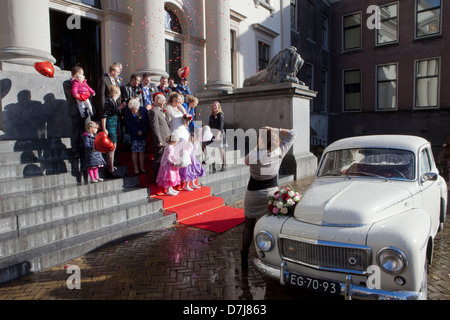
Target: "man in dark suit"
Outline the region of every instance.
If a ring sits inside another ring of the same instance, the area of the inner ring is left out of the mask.
[[[99,79],[98,84],[98,92],[97,116],[100,120],[103,113],[105,102],[110,96],[109,87],[112,85],[119,85],[117,78],[121,71],[120,70],[119,66],[114,64],[109,67],[109,72],[101,78]]]
[[[159,92],[163,93],[166,99],[167,100],[172,92],[172,91],[168,86],[168,78],[163,76],[160,79],[160,85],[157,86],[157,92]]]
[[[82,146],[82,135],[85,129],[85,122],[90,121],[90,117],[88,114],[82,115],[80,114],[76,100],[71,93],[72,81],[76,78],[78,74],[85,75],[83,70],[81,66],[76,66],[72,69],[71,78],[63,82],[63,86],[68,108],[68,114],[71,118],[72,122],[71,145],[72,145],[72,155],[73,159],[83,159],[83,153],[84,149]]]
[[[130,82],[126,85],[121,87],[122,102],[125,102],[128,107],[128,102],[133,98],[138,98],[140,102],[141,105],[143,105],[143,100],[142,91],[140,87],[141,77],[139,74],[132,74],[130,80]]]
[[[157,91],[156,85],[155,84],[151,82],[151,76],[149,73],[145,73],[144,75],[143,73],[142,81],[140,85],[140,90],[141,88],[143,99],[143,106],[148,110],[152,109],[153,101],[153,96]]]
[[[149,115],[150,127],[152,135],[152,139],[154,146],[155,151],[154,154],[153,169],[155,181],[159,170],[160,164],[161,159],[164,152],[164,149],[167,144],[166,139],[171,133],[168,121],[164,113],[164,108],[166,101],[165,96],[161,93],[156,93],[153,95],[154,107],[150,110]]]

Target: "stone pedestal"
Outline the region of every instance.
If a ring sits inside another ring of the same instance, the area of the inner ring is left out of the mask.
[[[0,70],[0,90],[1,94],[0,109],[2,117],[2,127],[0,131],[0,140],[39,140],[56,139],[70,137],[72,125],[70,117],[67,114],[67,104],[63,88],[63,82],[69,78],[69,75],[60,71],[56,74],[55,78],[48,78],[43,76],[36,72],[27,74],[16,70]]]
[[[285,158],[282,168],[286,174],[293,174],[295,179],[314,175],[317,165],[317,159],[310,151],[310,100],[316,96],[316,92],[309,90],[308,87],[290,83],[256,86],[236,89],[233,93],[229,94],[202,97],[196,112],[197,116],[196,120],[208,125],[212,102],[216,100],[220,102],[225,118],[225,127],[227,131],[227,141],[229,146],[241,150],[244,156],[246,151],[239,141],[244,134],[247,140],[252,141],[251,136],[258,132],[260,128],[266,126],[293,129],[297,132],[297,137],[289,153]]]

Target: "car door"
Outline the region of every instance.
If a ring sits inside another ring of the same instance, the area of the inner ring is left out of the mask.
[[[428,212],[432,219],[433,229],[433,234],[436,232],[439,224],[440,202],[440,190],[439,185],[437,179],[427,179],[426,174],[431,173],[438,173],[434,166],[434,162],[431,156],[431,152],[428,146],[422,148],[419,154],[419,182],[424,206],[424,210]]]

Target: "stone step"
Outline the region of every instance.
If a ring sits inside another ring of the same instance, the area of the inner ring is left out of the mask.
[[[154,230],[159,230],[168,227],[176,222],[176,215],[172,214],[166,216],[162,210],[151,212],[147,209],[140,211],[146,213],[139,217],[137,212],[134,214],[130,213],[133,208],[140,205],[136,205],[126,210],[127,220],[75,236],[57,241],[31,249],[20,252],[0,259],[0,284],[17,278],[25,275],[31,272],[35,272],[62,263],[99,248],[103,246],[113,244],[125,238]]]
[[[3,211],[0,220],[0,234],[8,232],[20,230],[22,228],[43,224],[78,215],[83,213],[112,207],[145,199],[147,199],[148,194],[146,189],[131,189],[127,191],[118,190],[104,194],[98,194],[86,195],[78,198],[74,197],[64,201],[43,203],[23,208],[14,208],[13,210]]]
[[[86,172],[70,172],[59,174],[46,175],[27,177],[12,177],[0,179],[0,197],[7,197],[5,196],[12,193],[31,192],[36,189],[47,188],[70,185],[76,183],[81,186],[84,183],[88,183],[89,181],[88,176]],[[133,188],[137,186],[138,182],[138,177],[129,177],[121,175],[121,166],[119,166],[118,171],[120,179],[115,179],[121,181],[123,188]],[[100,177],[104,177],[103,173],[104,169],[100,168],[99,173]],[[112,181],[108,179],[103,182]]]
[[[52,138],[48,139],[42,139],[11,140],[0,140],[0,153],[7,152],[34,151],[51,150],[59,150],[70,149],[71,145],[70,138]]]
[[[37,162],[14,164],[8,164],[0,166],[0,179],[27,177],[47,175],[64,173],[71,172],[72,168],[77,169],[76,167],[72,165],[72,161],[64,159],[59,161],[51,161]]]
[[[70,149],[51,149],[41,151],[33,150],[21,152],[0,152],[0,165],[26,164],[33,163],[43,162],[58,161],[66,160],[70,159],[71,151]]]
[[[123,190],[123,183],[118,179],[114,180],[109,180],[97,183],[92,183],[82,184],[74,183],[62,185],[60,184],[52,186],[32,189],[22,192],[11,193],[2,195],[2,199],[0,207],[3,213],[10,211],[24,209],[68,200],[76,198],[80,199],[85,196],[103,194]]]
[[[47,222],[30,226],[21,226],[17,231],[4,233],[0,235],[0,257],[6,257],[43,246],[66,239],[79,236],[97,230],[144,216],[162,209],[161,201],[155,200],[140,199],[135,201],[104,208],[81,212],[77,214],[59,219],[53,219]]]

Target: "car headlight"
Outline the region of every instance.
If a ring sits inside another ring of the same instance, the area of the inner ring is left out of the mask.
[[[378,263],[381,268],[386,272],[392,274],[396,274],[400,273],[406,269],[407,265],[407,260],[405,255],[400,250],[391,247],[387,247],[380,250],[377,257]]]
[[[272,235],[269,232],[265,231],[259,231],[256,236],[255,239],[256,244],[259,249],[266,252],[270,251],[273,248],[274,244],[274,239]]]

